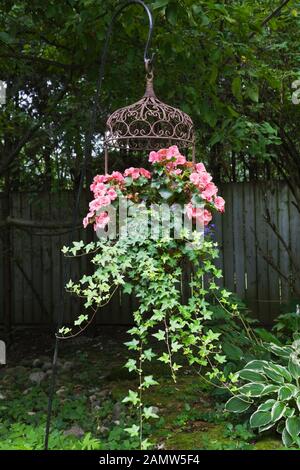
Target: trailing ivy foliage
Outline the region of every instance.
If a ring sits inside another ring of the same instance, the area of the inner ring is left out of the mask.
[[[282,435],[282,442],[287,447],[293,446],[300,447],[300,389],[299,385],[300,373],[300,341],[296,340],[290,345],[281,347],[272,343],[266,343],[265,348],[278,359],[276,361],[256,360],[251,361],[238,373],[239,379],[246,383],[240,384],[236,393],[226,404],[226,410],[235,413],[242,413],[251,409],[252,413],[250,417],[250,428],[257,429],[259,433],[266,431],[273,428]]]
[[[158,384],[155,377],[144,373],[146,363],[156,359],[169,367],[173,381],[176,382],[177,373],[185,365],[192,366],[207,381],[234,390],[235,374],[229,373],[227,378],[223,372],[227,357],[223,354],[220,340],[221,334],[211,326],[213,314],[211,307],[212,298],[233,317],[239,316],[237,305],[230,303],[230,293],[217,287],[217,281],[222,275],[220,270],[215,267],[214,260],[218,255],[217,244],[208,238],[203,240],[199,233],[194,232],[192,241],[184,238],[177,240],[166,237],[154,240],[129,237],[121,237],[117,241],[103,240],[85,246],[75,242],[71,248],[63,247],[66,256],[80,256],[93,253],[94,274],[86,275],[78,282],[70,281],[67,286],[67,290],[84,298],[86,308],[90,308],[96,313],[100,307],[108,303],[119,288],[125,293],[134,294],[140,303],[134,314],[135,326],[128,331],[133,338],[126,343],[128,350],[136,355],[127,360],[125,367],[138,377],[138,390],[130,390],[124,402],[138,409],[140,422],[126,429],[131,437],[139,437],[142,449],[152,445],[147,439],[143,439],[143,427],[145,422],[158,417],[154,408],[143,403],[143,392],[150,387]],[[183,268],[187,263],[191,263],[193,272],[189,285],[191,293],[186,302],[182,300],[181,283]],[[86,315],[81,315],[75,322],[76,328],[82,329],[86,323]],[[62,336],[66,337],[74,335],[73,328],[64,327],[59,331]],[[157,350],[150,347],[149,342],[154,337],[158,343]]]

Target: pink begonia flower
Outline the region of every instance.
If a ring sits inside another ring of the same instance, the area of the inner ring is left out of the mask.
[[[191,219],[194,217],[194,209],[192,204],[191,202],[186,205],[186,213],[188,218]]]
[[[96,175],[93,180],[93,182],[97,184],[98,183],[103,183],[107,182],[108,176],[109,175]]]
[[[100,228],[104,228],[109,222],[110,219],[107,212],[103,212],[101,213],[95,217],[94,229],[95,231]]]
[[[114,188],[109,188],[107,192],[107,196],[109,197],[111,201],[115,200],[117,197],[117,193]]]
[[[212,181],[212,177],[209,173],[205,172],[201,172],[200,174],[199,172],[199,185],[201,189],[206,189],[206,186]]]
[[[140,175],[144,176],[145,178],[150,179],[151,177],[151,173],[147,170],[143,168],[140,168],[139,171],[140,171]]]
[[[151,173],[147,170],[143,168],[137,168],[131,167],[127,169],[126,169],[124,173],[124,177],[131,176],[133,180],[137,179],[141,176],[142,176],[148,179],[151,178]]]
[[[94,212],[88,212],[88,214],[86,216],[83,220],[83,225],[85,229],[89,223],[89,219],[93,217],[94,217]]]
[[[183,165],[185,164],[187,160],[186,160],[185,156],[184,156],[180,154],[176,157],[175,165]]]
[[[163,158],[167,158],[168,150],[169,149],[160,149],[158,152],[159,156],[163,159]]]
[[[110,175],[108,175],[108,181],[113,180],[119,181],[118,182],[118,183],[122,183],[124,181],[124,177],[123,177],[122,173],[118,172],[119,171],[115,171]]]
[[[176,145],[172,145],[174,146],[171,146],[167,149],[165,150],[167,151],[166,154],[167,159],[172,159],[170,158],[178,157],[180,154],[178,147]]]
[[[200,176],[198,173],[191,173],[190,177],[190,181],[195,185],[197,186],[199,184]]]
[[[126,169],[124,173],[124,175],[125,177],[130,176],[133,180],[138,179],[140,175],[139,170],[138,168],[131,167],[127,169]]]
[[[200,189],[203,190],[209,185],[212,179],[212,177],[209,173],[205,172],[203,172],[195,173],[195,172],[190,175],[190,181]]]
[[[88,225],[89,223],[89,218],[87,215],[83,220],[83,225],[85,229]]]
[[[203,219],[204,225],[208,225],[208,224],[212,219],[212,215],[210,211],[206,209],[204,209],[203,215]]]
[[[202,198],[208,201],[209,202],[211,202],[213,197],[217,194],[218,189],[214,183],[210,182],[205,188],[205,189],[201,194]]]
[[[200,207],[193,207],[192,203],[188,203],[186,207],[186,213],[189,219],[190,219],[194,218],[198,220],[198,222],[205,224],[203,225],[208,225],[208,224],[212,219],[212,214],[206,209],[204,209]]]
[[[219,212],[223,213],[225,209],[225,201],[222,197],[218,196],[216,196],[214,200],[214,203],[216,208]]]
[[[197,163],[195,166],[196,171],[200,173],[201,172],[206,172],[206,169],[203,163]]]
[[[104,206],[106,206],[110,204],[111,200],[109,196],[99,196],[90,202],[89,205],[90,212],[94,211],[95,212],[102,208]]]
[[[152,163],[156,163],[161,161],[162,160],[162,156],[160,156],[158,152],[152,151],[151,151],[149,155],[149,162]]]
[[[101,191],[105,191],[106,189],[106,185],[104,183],[100,182],[94,182],[90,185],[90,189],[94,194],[96,193],[100,194]]]

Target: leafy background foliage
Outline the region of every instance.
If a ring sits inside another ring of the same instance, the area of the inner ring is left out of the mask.
[[[265,28],[261,27],[261,20],[279,4],[275,0],[229,1],[156,0],[149,3],[155,16],[153,49],[156,53],[155,66],[155,85],[158,96],[168,103],[181,107],[193,117],[197,131],[198,155],[208,162],[215,181],[282,177],[286,171],[292,175],[297,169],[296,160],[299,153],[299,135],[297,128],[300,107],[291,103],[291,83],[299,77],[299,3],[293,0]],[[77,187],[92,98],[94,94],[99,67],[99,59],[108,23],[118,1],[72,0],[65,2],[47,1],[3,0],[0,9],[0,79],[7,81],[7,105],[1,108],[0,123],[1,181],[13,189],[53,189]],[[105,79],[94,137],[94,157],[89,160],[89,176],[102,169],[100,138],[103,134],[105,118],[113,109],[136,100],[143,94],[144,76],[142,57],[147,31],[147,19],[139,6],[131,6],[118,20],[110,46]],[[120,154],[111,159],[112,167],[120,167]]]

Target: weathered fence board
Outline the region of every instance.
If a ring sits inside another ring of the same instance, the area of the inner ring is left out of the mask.
[[[291,280],[291,267],[289,258],[283,245],[265,219],[267,207],[271,221],[275,224],[293,256],[293,268],[300,265],[300,214],[292,203],[293,197],[285,183],[238,183],[221,185],[220,194],[226,199],[226,211],[224,215],[217,214],[214,220],[215,226],[215,235],[220,247],[220,256],[216,263],[225,276],[218,283],[235,292],[246,301],[253,314],[263,323],[270,324],[279,312],[283,304],[287,303],[293,295],[290,288],[293,284],[300,291],[299,272]],[[63,245],[68,243],[69,229],[62,229],[58,232],[51,228],[35,228],[10,225],[12,275],[11,279],[12,325],[50,325],[57,322],[61,312],[65,323],[72,322],[83,309],[82,302],[66,294],[62,306],[60,299],[63,285],[68,276],[68,264],[63,257],[60,250]],[[74,192],[56,193],[11,193],[10,198],[10,217],[34,221],[60,223],[71,223],[74,198]],[[101,324],[129,324],[132,320],[132,313],[137,305],[136,299],[117,291],[111,303],[97,313],[97,322]],[[70,271],[75,279],[87,271],[89,265],[86,256],[70,261]],[[3,262],[0,266],[0,324],[4,323],[4,279]],[[84,193],[81,204],[79,220],[86,211],[89,195]],[[88,240],[88,232],[82,229],[76,229],[75,239]],[[277,271],[266,261],[269,257],[288,280],[282,280]],[[2,198],[0,193],[0,219],[3,213]],[[0,255],[3,260],[3,245],[0,237]]]
[[[256,313],[258,305],[257,302],[257,293],[256,250],[256,246],[255,233],[256,229],[255,214],[255,194],[253,188],[249,185],[243,185],[244,191],[244,206],[245,222],[243,234],[245,249],[244,253],[245,267],[245,282],[246,286],[245,293],[245,298],[252,311]],[[226,212],[230,211],[230,207],[226,207]]]

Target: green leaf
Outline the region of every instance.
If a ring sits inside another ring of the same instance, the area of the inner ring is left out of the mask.
[[[159,355],[158,360],[166,364],[168,364],[170,362],[170,358],[168,354],[165,352],[160,356]]]
[[[234,396],[228,400],[225,406],[225,410],[231,412],[238,413],[242,413],[247,410],[251,405],[254,402],[246,400],[244,397],[238,396]]]
[[[176,341],[172,341],[171,344],[171,349],[173,353],[174,351],[174,353],[181,349],[183,346],[179,343]]]
[[[130,372],[137,370],[137,368],[136,363],[137,363],[135,359],[128,359],[128,360],[124,367],[126,367],[129,371]]]
[[[262,374],[258,372],[254,371],[250,369],[244,369],[238,373],[239,377],[244,380],[252,382],[257,382],[264,383],[267,381],[266,377]]]
[[[282,434],[285,427],[285,421],[281,421],[277,424],[276,431],[281,434]]]
[[[151,335],[160,341],[164,340],[165,338],[165,331],[161,330],[160,330],[156,333],[155,333]]]
[[[282,433],[282,440],[283,444],[285,447],[289,447],[293,444],[293,440],[289,433],[288,432],[286,428],[285,427]]]
[[[240,360],[243,356],[243,352],[240,348],[233,344],[231,344],[228,342],[224,342],[222,349],[227,358],[231,360],[236,361]]]
[[[0,42],[4,42],[6,44],[12,44],[14,41],[14,39],[7,33],[3,31],[1,31],[0,34]]]
[[[139,431],[140,427],[134,424],[129,428],[125,428],[124,430],[131,436],[129,437],[138,437],[139,435]]]
[[[260,383],[251,383],[243,386],[239,389],[239,391],[241,394],[253,397],[258,397],[262,396],[262,394],[265,388],[265,385]]]
[[[146,350],[145,349],[143,353],[145,357],[148,361],[151,361],[156,355],[152,350],[151,348],[150,348]]]
[[[133,285],[127,282],[123,285],[123,292],[126,294],[131,294],[133,289]]]
[[[126,342],[123,344],[127,346],[129,350],[137,350],[139,345],[139,341],[135,338],[128,342]]]
[[[240,100],[242,95],[241,90],[241,80],[240,76],[238,76],[233,79],[231,88],[232,90],[233,96],[239,100]]]
[[[163,188],[158,191],[162,198],[166,200],[168,200],[173,194],[174,193],[170,190],[166,188]]]
[[[127,403],[133,403],[131,404],[136,405],[138,404],[140,400],[138,396],[138,393],[131,390],[129,390],[128,394],[122,401],[122,402]]]
[[[292,356],[289,361],[288,366],[289,371],[293,377],[297,380],[300,378],[300,366],[296,361],[292,359]]]
[[[295,413],[295,409],[293,408],[291,408],[287,406],[285,412],[284,411],[284,416],[287,418],[293,417]]]
[[[295,389],[293,385],[286,385],[279,388],[278,397],[280,401],[284,401],[289,400],[293,397],[295,393]]]
[[[267,401],[261,404],[258,408],[259,411],[270,411],[275,403],[276,403],[276,400],[274,399],[268,399]]]
[[[166,7],[170,1],[171,0],[156,0],[154,4],[152,4],[152,9],[154,10],[159,8]]]
[[[300,432],[300,418],[298,417],[291,417],[286,419],[286,428],[289,434],[292,438],[294,441],[297,438]]]
[[[272,428],[275,424],[274,422],[270,422],[270,423],[264,426],[259,427],[259,433],[263,432]]]
[[[270,344],[264,344],[264,347],[271,352],[276,355],[280,357],[287,358],[285,359],[289,358],[290,354],[291,354],[292,350],[289,346],[281,347],[272,343]]]
[[[264,396],[269,394],[278,392],[278,391],[280,387],[278,385],[274,385],[270,384],[271,385],[266,385],[263,391],[261,396]]]
[[[174,26],[177,24],[179,15],[180,15],[181,10],[177,4],[175,3],[171,3],[167,6],[166,11],[166,17],[169,22]]]
[[[143,414],[145,419],[154,418],[156,419],[160,417],[155,413],[154,414],[153,407],[144,407],[143,410]]]
[[[88,315],[83,315],[83,314],[79,316],[77,320],[74,321],[74,325],[76,326],[80,326],[83,322],[88,320]]]
[[[279,383],[284,383],[284,377],[280,374],[277,372],[272,368],[268,366],[269,367],[265,367],[264,370],[265,374],[273,381]]]
[[[287,382],[291,382],[292,381],[292,377],[290,373],[287,368],[282,366],[278,364],[274,364],[272,363],[269,365],[271,369],[275,372],[282,375]]]
[[[153,375],[148,375],[150,376],[146,376],[145,375],[144,380],[142,384],[142,387],[147,388],[148,388],[153,385],[158,385],[158,383],[157,381],[153,379]]]
[[[245,367],[245,369],[250,370],[248,369],[256,371],[264,372],[264,367],[268,364],[267,361],[261,360],[251,360]]]
[[[257,411],[251,415],[250,420],[250,427],[253,428],[258,428],[266,425],[270,423],[271,421],[271,413],[268,411]]]
[[[226,357],[225,355],[221,355],[217,353],[214,357],[217,362],[221,364],[225,363],[226,361]]]
[[[296,403],[299,411],[300,411],[300,397],[299,395],[296,399]]]
[[[257,103],[259,100],[259,91],[257,86],[251,86],[247,88],[246,89],[246,94],[252,101]]]
[[[278,401],[273,405],[271,412],[271,415],[272,421],[276,422],[277,421],[283,416],[286,409],[286,407],[285,403]]]

